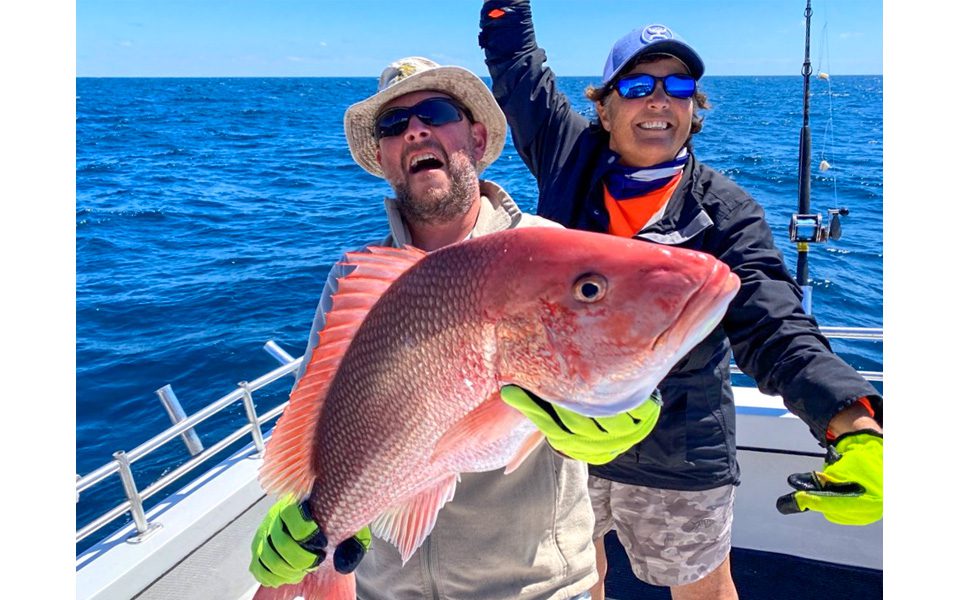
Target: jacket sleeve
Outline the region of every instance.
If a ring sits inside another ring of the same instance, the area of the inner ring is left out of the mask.
[[[773,236],[760,205],[744,193],[745,199],[736,203],[728,215],[717,223],[716,256],[730,266],[741,280],[741,288],[724,317],[723,326],[731,342],[737,364],[745,373],[754,378],[763,393],[781,395],[787,408],[802,419],[821,443],[826,443],[826,429],[831,418],[863,396],[868,398],[876,413],[876,420],[882,424],[882,399],[874,387],[849,365],[833,353],[827,340],[819,330],[815,319],[803,311],[801,289],[789,272],[781,254],[774,245]]]
[[[576,140],[589,126],[587,119],[573,110],[566,96],[557,89],[556,76],[546,64],[546,53],[536,43],[529,0],[487,0],[481,10],[479,43],[485,52],[486,61],[492,80],[492,90],[507,119],[517,151],[538,182],[541,192],[550,176],[573,150]]]

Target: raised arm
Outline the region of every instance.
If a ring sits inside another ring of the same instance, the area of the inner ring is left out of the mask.
[[[484,2],[481,11],[479,43],[485,52],[487,65],[492,79],[494,96],[506,115],[516,149],[543,190],[545,178],[553,171],[555,166],[563,162],[574,148],[576,140],[589,126],[587,119],[573,110],[567,97],[557,89],[556,76],[546,64],[546,53],[536,43],[529,0],[490,0]]]

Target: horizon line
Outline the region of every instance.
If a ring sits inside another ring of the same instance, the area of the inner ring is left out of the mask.
[[[321,79],[325,78],[348,79],[378,79],[380,75],[75,75],[75,79],[114,78],[143,78],[166,79],[203,79],[224,78],[239,79],[248,78],[252,79],[275,78],[296,78],[305,79],[310,78]],[[793,74],[731,74],[715,75],[705,74],[702,78],[739,77],[804,77],[799,73]],[[882,76],[884,73],[862,73],[860,74],[831,74],[829,78],[844,77],[855,77]],[[558,78],[575,78],[579,79],[592,78],[600,79],[601,75],[557,75]],[[479,77],[490,79],[489,75],[478,75]],[[817,75],[811,74],[812,79]]]

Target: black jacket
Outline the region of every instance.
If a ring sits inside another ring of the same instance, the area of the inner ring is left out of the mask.
[[[740,277],[741,287],[720,325],[676,365],[659,386],[665,404],[658,425],[648,438],[608,465],[590,468],[593,474],[621,482],[672,489],[697,490],[738,482],[739,472],[735,456],[735,411],[730,381],[731,350],[740,369],[755,379],[761,392],[782,395],[789,410],[801,418],[823,444],[829,419],[864,395],[871,400],[878,421],[882,421],[882,401],[873,386],[832,352],[828,342],[801,307],[801,290],[788,271],[759,204],[731,180],[696,160],[691,153],[680,183],[668,203],[663,219],[641,231],[636,238],[706,252],[725,262]],[[546,54],[536,44],[528,0],[491,0],[482,7],[480,41],[493,82],[493,92],[507,116],[517,150],[539,184],[538,214],[577,229],[606,232],[610,220],[603,203],[602,176],[619,157],[608,148],[609,134],[572,110],[567,98],[557,90],[555,76],[545,64]]]

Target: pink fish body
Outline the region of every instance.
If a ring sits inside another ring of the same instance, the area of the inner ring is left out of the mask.
[[[590,417],[616,414],[640,405],[676,362],[717,326],[740,283],[725,264],[706,254],[601,234],[553,228],[520,228],[479,237],[426,254],[416,249],[373,248],[347,256],[356,269],[341,280],[318,344],[267,447],[260,483],[270,493],[307,496],[331,549],[369,523],[374,534],[397,545],[405,562],[431,531],[440,508],[454,496],[459,473],[516,468],[543,438],[527,419],[499,399],[499,388],[514,383],[549,401]],[[260,590],[256,598],[354,598],[354,577],[337,574],[328,559],[300,584]]]

